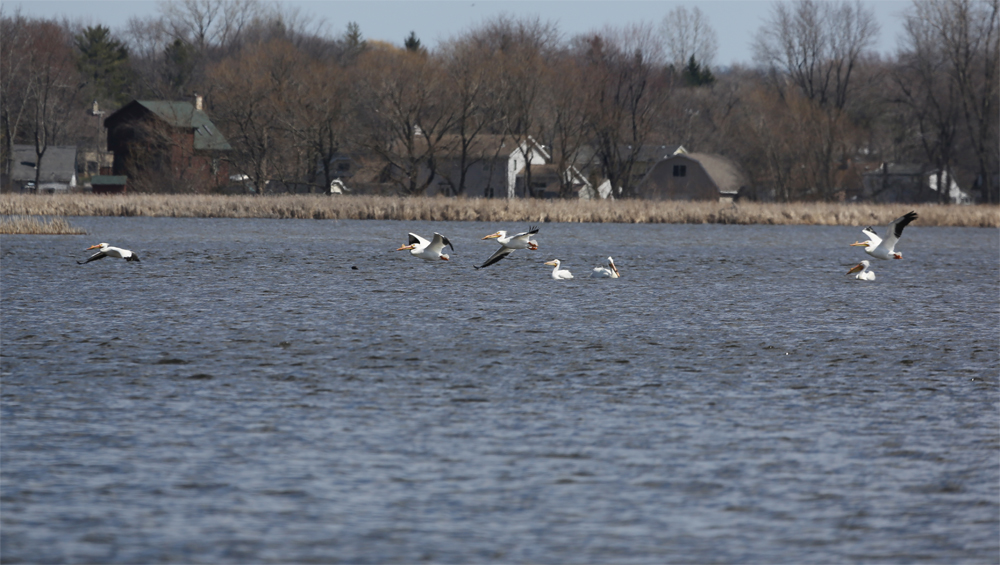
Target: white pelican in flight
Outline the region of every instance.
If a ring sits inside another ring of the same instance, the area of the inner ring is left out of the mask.
[[[868,271],[870,264],[868,260],[863,260],[863,261],[848,271],[846,274],[849,275],[858,272],[854,277],[858,280],[863,280],[874,281],[876,277],[874,272]]]
[[[870,239],[863,242],[855,242],[850,246],[864,246],[866,252],[873,257],[881,259],[902,259],[902,254],[894,251],[894,247],[902,233],[904,228],[914,220],[918,218],[918,215],[912,211],[898,218],[897,218],[887,225],[887,236],[883,241],[870,226],[861,231]]]
[[[621,276],[614,263],[612,257],[608,257],[608,267],[595,267],[591,274],[591,278],[619,278]]]
[[[558,280],[568,280],[573,279],[573,276],[569,270],[560,268],[560,261],[557,259],[543,263],[546,265],[554,266],[554,268],[551,275],[553,279]]]
[[[408,245],[402,246],[395,251],[408,250],[414,256],[429,261],[442,260],[449,261],[449,255],[441,253],[446,244],[454,251],[452,244],[447,238],[435,232],[431,242],[414,233],[409,233]]]
[[[483,268],[493,264],[503,259],[517,249],[521,249],[538,250],[538,243],[529,238],[538,232],[538,227],[531,227],[528,231],[509,236],[506,231],[501,230],[482,238],[482,240],[495,238],[502,246],[480,266],[473,266],[477,269]]]
[[[99,251],[91,256],[85,261],[77,261],[79,265],[108,257],[122,258],[129,262],[133,261],[140,262],[138,255],[129,250],[110,246],[106,243],[100,243],[85,249],[88,251],[92,249],[99,249]]]

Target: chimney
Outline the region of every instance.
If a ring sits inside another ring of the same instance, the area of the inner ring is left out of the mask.
[[[203,97],[200,95],[196,93],[194,96],[194,102],[195,110],[199,110],[199,111],[203,110]]]

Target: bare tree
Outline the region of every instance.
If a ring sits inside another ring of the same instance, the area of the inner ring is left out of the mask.
[[[496,80],[495,68],[490,63],[492,52],[484,47],[474,36],[467,36],[444,43],[436,55],[441,59],[447,80],[443,82],[445,100],[455,111],[452,128],[455,138],[451,152],[457,153],[458,170],[441,172],[453,195],[464,194],[467,188],[467,181],[470,169],[483,161],[483,152],[474,150],[477,140],[497,125],[500,105],[494,87]]]
[[[350,114],[347,98],[350,92],[347,73],[339,67],[323,61],[312,61],[304,67],[302,79],[303,94],[290,111],[296,135],[302,139],[301,144],[307,148],[305,165],[308,180],[312,181],[321,172],[323,188],[327,189],[338,174],[330,168],[333,157],[338,154],[347,143],[353,123]],[[315,163],[319,163],[319,171]]]
[[[773,198],[778,201],[787,202],[802,198],[801,186],[809,186],[808,171],[802,164],[809,159],[807,138],[810,132],[808,124],[816,119],[817,108],[798,92],[790,92],[788,100],[779,100],[766,85],[758,83],[747,88],[742,101],[734,111],[734,122],[728,133],[734,139],[746,170],[756,188],[754,197],[766,200]]]
[[[515,18],[504,14],[487,22],[476,40],[493,54],[489,61],[496,74],[495,86],[500,133],[511,139],[514,146],[530,148],[532,139],[540,139],[543,128],[540,120],[544,95],[542,79],[559,38],[555,25],[537,18]],[[526,159],[525,178],[526,195],[535,196],[531,179],[531,159]],[[513,187],[508,187],[508,197],[512,196]]]
[[[948,57],[940,47],[939,38],[934,26],[926,16],[918,13],[910,15],[905,22],[904,51],[900,54],[899,61],[890,74],[894,88],[889,97],[894,102],[904,107],[912,130],[910,134],[922,151],[924,159],[937,169],[937,187],[943,187],[942,178],[953,179],[951,172],[955,157],[958,130],[961,117],[961,107],[956,82],[949,70]],[[947,202],[947,190],[939,190],[939,201]]]
[[[214,104],[216,118],[233,147],[233,163],[237,171],[249,176],[258,193],[265,193],[271,180],[284,180],[294,176],[295,159],[288,156],[296,149],[287,132],[287,105],[297,99],[296,69],[299,59],[296,50],[288,42],[275,40],[264,44],[248,46],[241,51],[238,57],[225,60],[211,69],[209,75],[218,92],[226,92],[226,97]]]
[[[755,60],[766,68],[771,68],[775,86],[782,92],[785,76],[809,98],[822,105],[841,109],[846,105],[851,85],[851,77],[863,54],[873,46],[879,31],[873,12],[864,8],[858,0],[853,5],[846,1],[836,2],[821,2],[817,0],[800,0],[792,4],[779,2],[774,5],[771,19],[759,30],[754,43]]]
[[[804,137],[815,144],[807,153],[809,161],[803,165],[812,171],[806,176],[813,185],[801,187],[801,194],[813,194],[825,199],[833,199],[843,194],[837,185],[837,165],[857,150],[845,134],[853,129],[846,111],[852,96],[859,87],[852,79],[873,45],[879,30],[871,10],[863,7],[860,2],[821,2],[817,0],[800,0],[794,4],[776,3],[770,20],[759,30],[754,44],[755,60],[768,70],[770,85],[778,95],[790,105],[794,99],[789,89],[790,85],[807,100],[823,110],[818,124],[808,123],[809,129],[822,128]]]
[[[357,63],[354,99],[358,113],[366,128],[365,146],[387,162],[393,180],[404,194],[419,195],[424,193],[437,173],[438,157],[442,139],[450,130],[454,117],[453,109],[441,100],[443,72],[439,63],[434,59],[424,54],[389,47],[371,48],[361,55]]]
[[[572,179],[569,175],[570,168],[576,166],[581,150],[588,140],[587,115],[587,81],[581,61],[568,51],[563,51],[549,64],[549,73],[545,76],[546,108],[542,120],[547,132],[543,138],[550,140],[552,162],[556,165],[559,174],[560,196],[564,198],[573,196],[573,188]]]
[[[607,29],[604,33],[577,39],[577,49],[586,64],[586,72],[589,79],[587,110],[588,127],[602,171],[621,196],[635,196],[636,181],[632,172],[643,145],[650,139],[653,127],[667,100],[668,83],[662,55],[662,45],[650,25],[639,25],[618,29]]]
[[[692,58],[704,66],[712,65],[718,48],[717,34],[714,29],[710,26],[708,18],[697,6],[690,11],[684,6],[678,6],[669,12],[661,22],[661,32],[664,38],[667,59],[672,63],[677,71],[683,68]]]
[[[913,10],[907,19],[907,38],[911,51],[927,59],[941,61],[939,81],[946,82],[957,91],[967,135],[976,158],[983,199],[989,202],[998,202],[998,189],[993,176],[1000,167],[1000,140],[998,136],[998,97],[1000,93],[998,82],[998,59],[1000,55],[1000,3],[996,0],[919,0],[914,2]]]
[[[29,98],[25,129],[36,149],[36,170],[35,187],[40,186],[41,180],[40,176],[41,166],[48,147],[67,141],[76,128],[80,127],[85,107],[80,95],[82,81],[77,68],[72,46],[73,38],[67,29],[49,21],[41,21],[29,24],[27,50],[29,57],[26,62]]]
[[[0,5],[0,125],[3,131],[2,164],[5,177],[10,177],[12,147],[21,133],[22,123],[29,109],[31,80],[30,79],[30,60],[32,56],[30,49],[28,19],[21,15],[19,11],[9,16],[3,14],[3,7]]]

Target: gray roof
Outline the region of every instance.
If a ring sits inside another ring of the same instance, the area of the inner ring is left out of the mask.
[[[722,193],[735,193],[746,182],[743,172],[735,161],[718,154],[696,153],[687,153],[669,157],[663,162],[671,162],[681,160],[690,160],[699,163],[716,184],[718,189]]]
[[[135,100],[134,102],[145,108],[171,126],[182,128],[191,128],[195,130],[194,141],[194,150],[229,150],[233,148],[204,111],[195,109],[191,102],[179,101],[152,101]]]
[[[54,181],[66,183],[71,181],[76,172],[76,158],[77,150],[76,146],[49,146],[42,157],[40,182],[50,182]],[[20,145],[14,144],[12,150],[13,160],[11,174],[11,180],[16,181],[34,181],[37,156],[34,145]]]
[[[671,156],[684,149],[679,145],[661,145],[647,144],[640,147],[636,159],[637,162],[656,162]],[[631,150],[631,146],[627,146],[622,149],[623,154],[627,154],[627,152]]]

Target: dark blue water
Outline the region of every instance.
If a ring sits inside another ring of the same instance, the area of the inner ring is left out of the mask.
[[[997,562],[1000,551],[1000,237],[990,229],[908,227],[899,245],[905,260],[873,263],[878,280],[864,283],[844,275],[865,253],[848,246],[862,235],[856,227],[542,224],[537,252],[521,250],[486,270],[473,270],[497,248],[484,234],[528,227],[518,224],[123,218],[71,218],[88,236],[4,236],[0,241],[0,557],[4,563],[342,563]],[[396,251],[409,233],[444,233],[456,246],[450,262],[429,264]],[[108,259],[78,266],[86,247],[102,241],[134,250],[142,263]],[[585,278],[610,254],[624,276],[617,281]],[[559,258],[578,278],[553,282],[544,261]]]

